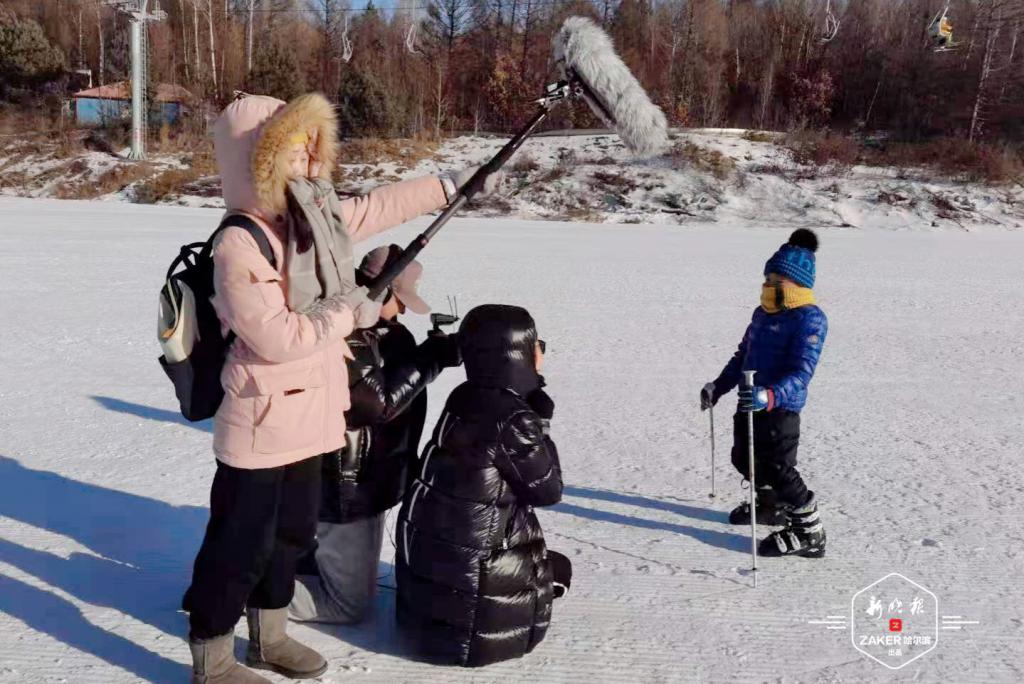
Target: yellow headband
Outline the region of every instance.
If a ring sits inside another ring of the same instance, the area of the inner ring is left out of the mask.
[[[298,132],[289,137],[289,143],[293,145],[298,144],[304,145],[308,144],[310,139],[308,133],[304,132]]]

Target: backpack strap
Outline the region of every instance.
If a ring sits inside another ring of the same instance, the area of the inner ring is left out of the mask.
[[[241,228],[250,234],[256,242],[264,258],[276,269],[277,265],[274,252],[264,231],[254,220],[243,214],[229,214],[220,224],[207,243],[207,254],[212,253],[213,242],[222,231],[229,227],[237,227]]]
[[[211,255],[213,248],[213,244],[217,236],[228,227],[239,227],[249,233],[257,243],[261,253],[271,266],[277,269],[276,259],[273,250],[263,229],[251,218],[243,214],[231,214],[225,217],[202,249],[206,255]],[[233,330],[229,330],[225,342],[226,347],[230,347],[235,340],[236,336]]]

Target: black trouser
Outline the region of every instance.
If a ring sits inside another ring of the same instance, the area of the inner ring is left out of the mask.
[[[754,445],[756,483],[758,487],[769,486],[776,492],[780,501],[796,507],[807,503],[810,494],[796,467],[800,430],[800,413],[782,410],[754,412]],[[734,415],[734,442],[732,450],[732,463],[745,478],[749,478],[748,460],[748,414],[739,412]]]
[[[204,540],[195,561],[192,583],[184,601],[190,612],[190,638],[207,639],[232,631],[245,607],[275,609],[287,607],[293,596],[297,558],[314,543],[320,494],[321,457],[317,456],[282,467],[252,470],[235,468],[219,462],[211,491],[211,513]]]

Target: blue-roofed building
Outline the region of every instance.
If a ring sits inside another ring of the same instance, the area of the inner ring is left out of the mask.
[[[80,91],[72,96],[75,119],[79,125],[101,125],[131,117],[131,88],[129,82],[120,82]],[[156,86],[155,102],[150,103],[151,116],[159,123],[174,124],[194,100],[192,94],[181,86],[161,83]]]

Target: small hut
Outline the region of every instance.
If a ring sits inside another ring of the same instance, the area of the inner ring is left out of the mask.
[[[124,81],[88,89],[75,93],[72,97],[76,122],[80,125],[97,125],[131,117],[131,86],[129,82]],[[161,123],[173,124],[178,120],[187,106],[194,102],[194,96],[186,89],[177,85],[162,83],[156,85],[154,101],[150,103],[151,120]]]

